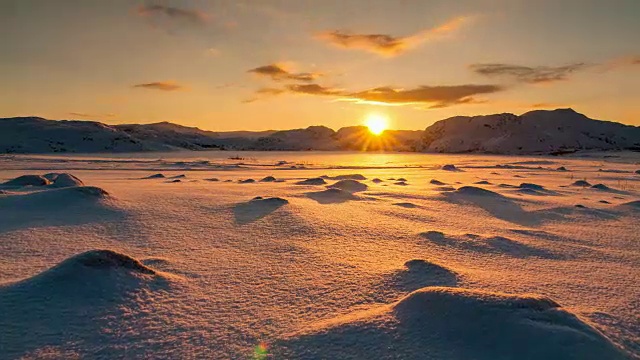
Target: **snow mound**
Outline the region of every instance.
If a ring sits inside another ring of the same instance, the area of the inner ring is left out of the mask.
[[[612,190],[611,188],[603,184],[599,183],[600,184],[596,184],[592,186],[591,187],[591,188],[604,191],[608,191]]]
[[[407,182],[403,181],[398,181],[393,183],[395,184],[393,185],[403,186],[407,186],[408,184]]]
[[[168,179],[182,179],[186,178],[186,175],[184,174],[178,174],[180,175],[171,176],[173,177],[168,177]]]
[[[441,287],[427,287],[415,291],[392,304],[372,307],[368,309],[314,324],[277,342],[274,351],[275,358],[325,358],[332,359],[351,358],[374,359],[445,359],[449,360],[480,359],[624,359],[625,355],[608,338],[549,298],[536,295],[512,295],[465,289]]]
[[[145,179],[160,179],[165,178],[165,175],[161,174],[163,173],[158,173],[142,178]]]
[[[67,267],[75,266],[76,263],[85,267],[97,269],[103,269],[124,270],[139,273],[153,275],[157,274],[154,270],[144,265],[139,261],[127,255],[110,250],[92,250],[73,257],[60,264],[61,267]],[[72,265],[67,266],[66,263],[70,263]]]
[[[99,295],[97,294],[82,294],[90,289],[95,291],[102,292],[107,289],[101,288],[107,283],[114,285],[134,285],[139,280],[150,280],[154,277],[166,277],[167,275],[152,269],[133,257],[108,249],[96,249],[77,254],[68,258],[39,274],[21,281],[7,285],[9,289],[19,289],[63,291],[66,287],[67,291],[58,295],[73,297],[81,294],[88,297]],[[50,294],[40,292],[36,295],[45,297]],[[0,297],[6,288],[0,287]],[[132,282],[129,280],[137,280]]]
[[[377,178],[375,178],[371,180],[373,183],[382,183],[383,181],[384,180]]]
[[[322,178],[310,178],[294,183],[297,185],[322,185],[326,184],[326,181]]]
[[[467,196],[474,196],[495,197],[500,197],[500,198],[504,197],[500,194],[492,191],[477,187],[473,186],[464,186],[459,188],[454,192],[457,194]]]
[[[639,174],[640,176],[640,170],[637,170],[636,169],[635,174]]]
[[[562,166],[560,167],[559,167],[555,170],[558,171],[564,172],[569,171],[566,167]]]
[[[408,202],[397,202],[399,203],[395,203],[392,205],[406,208],[418,208],[419,206],[415,204]]]
[[[590,187],[591,185],[590,183],[585,180],[578,180],[571,184],[572,186],[583,187]]]
[[[446,164],[441,167],[441,170],[450,171],[462,171],[462,170],[457,168],[455,165],[451,164]]]
[[[328,188],[334,188],[339,189],[353,193],[367,190],[368,186],[356,180],[352,180],[349,179],[345,180],[341,180],[333,184],[328,186]]]
[[[106,191],[98,187],[86,186],[70,187],[25,193],[13,194],[0,197],[0,232],[9,230],[40,226],[76,224],[88,223],[98,221],[104,221],[114,215],[121,216],[121,212],[112,206],[111,202],[112,198]]]
[[[259,181],[262,182],[275,182],[276,180],[276,178],[272,176],[267,176],[263,178]]]
[[[257,182],[253,179],[250,178],[248,179],[239,180],[238,182],[242,184],[253,183]]]
[[[233,209],[235,219],[237,224],[245,224],[254,222],[267,216],[283,206],[288,204],[290,202],[284,198],[274,197],[265,198],[258,196],[247,202],[237,204]]]
[[[330,188],[324,191],[312,192],[306,194],[307,197],[316,201],[321,204],[341,203],[352,200],[356,200],[360,199],[351,192],[347,191],[337,188]]]
[[[540,191],[545,190],[545,188],[541,185],[533,183],[521,183],[519,186],[520,189],[524,189]]]
[[[121,318],[148,306],[180,283],[175,281],[177,276],[152,269],[131,256],[111,250],[97,249],[75,255],[34,276],[10,284],[0,284],[0,328],[7,329],[0,338],[0,350],[6,358],[20,358],[30,351],[48,346],[57,347],[72,341],[103,347],[110,344],[101,329],[116,326],[104,317]],[[84,354],[88,357],[94,358],[101,356]],[[67,358],[64,356],[54,356],[50,358]]]
[[[101,188],[92,186],[79,186],[77,187],[71,187],[33,192],[25,194],[17,194],[4,198],[7,205],[11,204],[17,207],[22,206],[37,205],[37,207],[56,208],[60,208],[65,205],[80,201],[98,200],[110,198],[110,194]]]
[[[630,207],[634,209],[640,210],[640,200],[634,200],[636,201],[632,201],[621,204],[621,206],[628,207]]]
[[[358,180],[362,181],[367,179],[366,177],[360,174],[345,174],[347,175],[343,175],[333,176],[333,177],[325,175],[321,176],[321,178],[332,180]]]
[[[400,177],[402,178],[397,178],[396,181],[399,182],[405,182],[409,181],[405,178],[404,178]]]
[[[474,184],[481,185],[490,185],[491,183],[489,181],[483,180],[481,181],[474,182]]]
[[[183,181],[180,179],[174,179],[166,181],[166,183],[180,183]]]
[[[443,182],[436,179],[432,179],[431,181],[430,179],[430,184],[436,185],[440,186],[445,185],[447,184]]]
[[[39,175],[23,175],[8,181],[2,184],[3,186],[12,187],[37,186],[42,186],[48,185],[52,182],[44,177]]]
[[[71,174],[67,173],[51,173],[43,175],[43,176],[52,182],[51,187],[55,187],[59,188],[68,187],[84,186],[84,183],[78,178]]]
[[[208,178],[203,180],[211,182],[216,182],[221,181],[217,178]]]

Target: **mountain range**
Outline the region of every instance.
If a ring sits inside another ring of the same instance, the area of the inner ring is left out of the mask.
[[[451,153],[537,154],[556,154],[587,150],[640,150],[640,127],[591,119],[570,109],[531,111],[521,115],[507,113],[477,116],[458,116],[438,121],[424,130],[387,130],[380,136],[372,135],[365,126],[344,127],[336,131],[324,126],[312,126],[302,129],[257,132],[249,131],[215,132],[169,123],[110,125],[92,121],[64,120],[49,120],[37,117],[0,118],[0,153],[45,153],[60,152],[83,153],[189,150],[314,150],[409,151]]]

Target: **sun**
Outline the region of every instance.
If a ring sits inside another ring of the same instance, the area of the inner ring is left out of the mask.
[[[382,115],[378,114],[371,114],[366,117],[365,124],[371,133],[375,135],[379,135],[383,133],[388,127],[388,118]]]

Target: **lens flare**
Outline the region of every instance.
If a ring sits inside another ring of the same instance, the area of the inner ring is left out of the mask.
[[[388,120],[385,116],[378,114],[369,114],[365,122],[365,124],[371,133],[375,135],[379,135],[383,133],[388,127]]]

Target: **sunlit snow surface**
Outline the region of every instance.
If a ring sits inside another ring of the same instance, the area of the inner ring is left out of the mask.
[[[0,156],[0,183],[28,174],[71,173],[57,187],[50,177],[30,178],[0,186],[0,358],[58,358],[369,359],[593,359],[640,358],[640,173],[640,155],[632,153],[540,158],[458,155],[285,152],[251,153],[214,152],[88,156]]]

